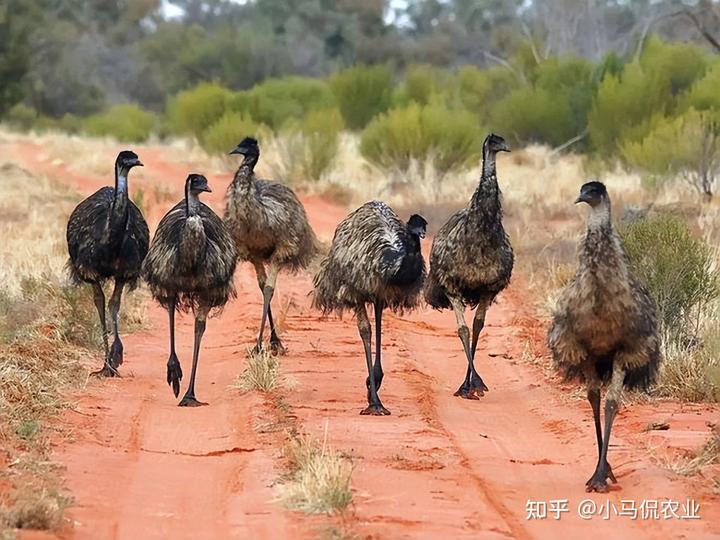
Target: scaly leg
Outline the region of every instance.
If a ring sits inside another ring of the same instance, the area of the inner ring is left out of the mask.
[[[194,407],[208,404],[198,401],[195,396],[195,381],[199,356],[200,345],[206,326],[206,320],[209,309],[204,306],[199,307],[195,317],[195,330],[192,367],[189,386],[183,398],[179,404],[182,407]]]
[[[91,375],[109,377],[119,376],[117,371],[109,362],[109,349],[108,336],[106,322],[105,295],[101,286],[97,281],[92,283],[94,297],[94,301],[98,314],[100,320],[104,351],[104,358],[103,367],[99,370],[91,373]]]
[[[170,346],[170,355],[167,364],[167,382],[171,387],[176,398],[178,397],[180,388],[180,382],[182,379],[183,375],[180,363],[175,350],[175,314],[177,298],[173,297],[168,306],[169,320]]]
[[[116,369],[123,363],[123,346],[119,334],[119,316],[122,294],[125,282],[121,280],[116,280],[113,292],[108,305],[111,317],[112,328],[114,337],[112,345],[110,349],[109,361],[110,365]]]
[[[608,492],[607,479],[610,478],[614,483],[616,481],[609,464],[607,458],[611,430],[617,411],[623,388],[625,374],[625,370],[616,365],[614,368],[609,388],[607,393],[605,405],[605,430],[597,466],[593,475],[586,484],[586,492]]]
[[[454,395],[463,398],[477,400],[484,392],[487,388],[480,377],[475,370],[473,357],[477,342],[476,333],[478,337],[484,323],[484,315],[486,306],[481,310],[482,305],[478,307],[473,325],[473,345],[470,344],[470,339],[469,330],[466,324],[464,314],[464,307],[460,299],[452,298],[451,301],[456,318],[458,329],[458,334],[462,343],[468,364],[464,381]],[[478,319],[478,314],[482,315]]]
[[[378,394],[372,362],[371,341],[372,329],[367,314],[365,306],[362,304],[356,307],[356,315],[359,332],[363,343],[368,373],[369,382],[368,403],[368,407],[359,413],[362,415],[388,415],[391,413],[381,404]]]
[[[263,337],[265,325],[268,317],[268,313],[273,295],[278,271],[277,266],[271,262],[263,291],[263,309],[260,328],[255,351],[258,352],[263,349]]]
[[[375,339],[376,349],[375,359],[373,367],[374,376],[377,390],[380,389],[384,375],[381,362],[382,350],[381,351],[382,335],[382,314],[384,307],[384,301],[379,300],[374,303],[374,305],[376,340]],[[370,400],[369,387],[370,389],[370,379],[369,376],[366,380],[366,386],[368,390],[368,400]]]
[[[267,314],[271,333],[270,338],[271,353],[278,355],[285,355],[287,351],[283,345],[277,334],[274,323],[271,306],[272,305],[268,304]],[[264,266],[261,262],[256,262],[254,265],[259,286],[262,293],[264,294],[267,278]]]

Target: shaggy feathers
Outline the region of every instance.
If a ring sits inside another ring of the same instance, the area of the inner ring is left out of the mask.
[[[329,254],[323,261],[314,282],[315,287],[314,306],[326,312],[336,311],[340,313],[345,309],[351,309],[358,305],[384,300],[385,305],[394,311],[401,311],[417,307],[426,273],[424,260],[420,251],[420,242],[418,237],[408,231],[408,225],[402,221],[389,206],[379,201],[373,201],[365,204],[353,212],[337,226]]]
[[[205,203],[199,202],[197,206],[197,214],[188,217],[186,202],[182,200],[166,214],[159,224],[143,268],[144,276],[155,299],[167,309],[173,298],[177,297],[177,309],[185,311],[196,308],[201,304],[210,308],[223,306],[231,296],[235,295],[233,280],[236,263],[236,252],[234,243],[221,219]]]

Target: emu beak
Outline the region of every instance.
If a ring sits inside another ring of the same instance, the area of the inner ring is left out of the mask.
[[[238,146],[232,150],[229,154],[230,155],[238,154],[243,155],[244,153],[244,149],[243,149],[239,146]]]
[[[500,151],[511,152],[511,149],[507,143],[504,143],[502,147],[499,149]]]
[[[587,202],[585,203],[589,202],[584,198],[582,194],[581,195],[577,197],[577,198],[574,202],[574,204],[582,203],[583,202]]]
[[[426,230],[425,232],[424,230],[420,232],[419,235],[420,238],[423,239],[426,237]]]
[[[133,162],[134,167],[135,166],[144,166],[144,164],[138,159]]]
[[[212,193],[212,191],[210,187],[209,186],[205,186],[203,190],[205,192]]]

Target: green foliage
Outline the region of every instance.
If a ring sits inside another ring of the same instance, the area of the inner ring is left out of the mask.
[[[443,99],[442,95],[449,80],[449,76],[447,72],[434,66],[427,64],[412,64],[406,69],[403,84],[394,98],[394,102],[396,106],[405,106],[411,103],[416,103],[420,105],[427,105],[433,103],[437,103]]]
[[[340,134],[344,127],[343,120],[340,111],[337,108],[310,112],[301,122],[288,126],[284,138],[286,144],[282,155],[284,171],[283,176],[295,180],[299,178],[311,181],[317,180],[329,169],[336,157],[338,150]]]
[[[493,126],[497,126],[497,130],[506,133],[521,142],[544,142],[553,145],[559,145],[577,134],[572,121],[571,108],[565,96],[542,89],[535,89],[527,87],[515,91],[497,104],[492,116]]]
[[[133,104],[121,104],[113,106],[101,113],[86,118],[82,123],[84,131],[91,135],[98,136],[110,136],[124,142],[145,142],[149,137],[155,124],[155,119],[154,115]]]
[[[696,81],[681,98],[680,106],[681,110],[685,110],[691,107],[697,110],[711,110],[720,111],[720,93],[718,90],[720,87],[720,62],[716,61],[712,67],[706,72],[704,76]]]
[[[490,115],[496,104],[511,92],[519,87],[519,83],[516,77],[509,70],[499,67],[493,67],[481,70],[473,66],[463,66],[457,76],[457,82],[460,104],[468,110],[476,114],[482,123],[487,123],[490,119]]]
[[[360,150],[364,157],[382,167],[392,169],[407,170],[412,159],[422,160],[432,157],[439,172],[444,173],[467,165],[478,158],[481,147],[481,132],[476,120],[462,111],[451,111],[439,106],[431,106],[421,107],[415,103],[405,108],[394,109],[375,118],[362,133]]]
[[[181,92],[169,101],[167,109],[168,123],[172,132],[178,134],[191,134],[199,141],[207,128],[214,124],[222,117],[226,110],[226,104],[231,94],[229,90],[217,84],[211,83],[202,83],[192,89]]]
[[[358,65],[339,72],[330,77],[329,82],[346,125],[349,129],[356,130],[363,129],[374,116],[387,110],[391,102],[393,83],[392,71],[385,65],[368,66],[364,65]]]
[[[715,171],[720,161],[720,134],[718,128],[719,113],[710,111],[701,112],[690,108],[687,112],[677,117],[658,117],[652,123],[652,130],[642,139],[638,141],[629,140],[622,143],[621,153],[626,163],[633,167],[647,172],[653,176],[653,183],[661,182],[679,175],[688,180],[702,192],[711,196]]]
[[[36,110],[22,103],[19,103],[10,108],[5,117],[5,121],[13,128],[24,131],[29,131],[35,124],[38,118],[38,114]]]
[[[646,285],[657,303],[660,322],[665,336],[677,342],[697,335],[700,315],[707,310],[710,303],[720,297],[720,275],[715,267],[715,254],[712,247],[692,234],[687,225],[679,218],[670,214],[661,214],[656,217],[635,221],[621,231],[623,243],[635,276]]]
[[[249,91],[236,93],[230,101],[229,106],[232,110],[249,114],[257,122],[265,124],[275,130],[279,129],[284,122],[293,119],[302,119],[308,112],[328,108],[334,106],[334,98],[327,83],[323,80],[298,77],[288,77],[280,79],[270,79],[256,86]]]
[[[693,44],[683,43],[666,43],[652,35],[646,42],[640,57],[640,64],[644,72],[653,77],[657,77],[663,81],[662,86],[668,89],[672,95],[677,95],[687,88],[699,77],[703,74],[706,68],[706,54],[701,47]]]
[[[251,136],[255,136],[264,128],[246,115],[236,112],[227,112],[220,118],[203,132],[200,138],[201,145],[208,153],[221,155],[226,154],[236,146],[244,137]]]

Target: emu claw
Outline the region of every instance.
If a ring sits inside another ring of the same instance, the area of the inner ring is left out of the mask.
[[[182,407],[196,407],[208,405],[208,403],[198,401],[194,396],[190,396],[186,395],[177,406]]]
[[[270,341],[270,351],[272,355],[277,356],[282,356],[287,354],[287,350],[283,345],[279,338],[276,336],[271,336]]]
[[[599,465],[595,472],[586,483],[586,492],[592,492],[607,493],[609,489],[607,482],[608,477],[613,483],[618,483],[609,464],[605,463],[604,465]]]
[[[461,397],[465,399],[477,400],[484,395],[484,392],[489,390],[479,375],[475,374],[471,376],[470,382],[464,382],[454,394],[454,396]]]
[[[116,377],[120,378],[121,376],[115,367],[106,362],[100,370],[96,371],[90,373],[90,376],[99,377],[104,377],[109,378]]]
[[[385,408],[382,404],[378,403],[376,404],[371,404],[366,408],[359,413],[362,415],[369,415],[378,416],[391,415],[390,411]]]
[[[175,355],[171,355],[170,359],[168,360],[167,367],[167,382],[172,388],[174,394],[176,398],[178,397],[180,388],[180,382],[182,379],[183,375],[181,367],[179,361]]]

